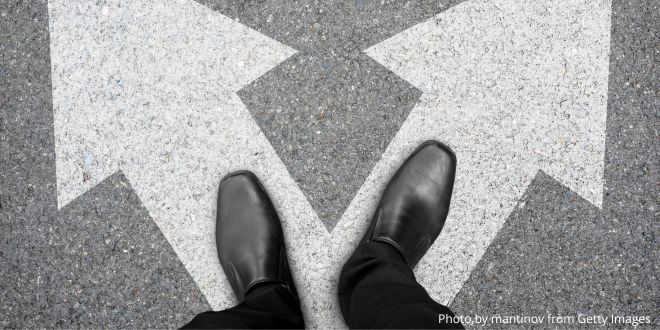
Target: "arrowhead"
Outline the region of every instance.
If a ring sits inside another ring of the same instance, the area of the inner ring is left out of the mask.
[[[445,121],[447,141],[459,148],[463,145],[474,151],[480,148],[465,143],[485,144],[487,153],[504,157],[484,160],[533,174],[541,168],[597,206],[601,207],[602,197],[608,67],[610,5],[608,1],[589,2],[575,1],[546,3],[542,2],[497,0],[486,3],[475,1],[463,3],[428,21],[418,25],[367,50],[369,55],[426,93],[419,107],[435,113],[430,115]]]
[[[214,238],[216,188],[222,175],[238,169],[250,169],[259,175],[278,206],[287,239],[300,243],[288,250],[291,266],[301,270],[296,276],[315,278],[319,272],[312,266],[325,254],[323,242],[327,233],[235,92],[292,54],[292,50],[192,1],[169,0],[154,2],[144,0],[121,2],[121,7],[64,0],[50,1],[51,52],[58,197],[60,208],[117,170],[125,174],[135,192],[213,308],[226,308],[236,303],[219,264]],[[310,279],[307,286],[299,287],[302,300],[323,283]],[[310,306],[329,304],[324,298],[308,302]]]
[[[236,22],[192,1],[147,1],[80,3],[68,0],[51,0],[49,4],[51,53],[57,168],[58,204],[60,208],[114,172],[148,154],[133,154],[136,144],[164,144],[182,142],[165,132],[176,128],[180,120],[187,120],[190,125],[196,118],[203,117],[202,111],[224,111],[222,99],[230,98],[233,93],[292,55],[294,51]]]
[[[495,0],[465,2],[431,19],[368,49],[367,54],[412,83],[424,93],[391,143],[337,226],[349,228],[339,234],[345,242],[359,236],[350,224],[369,217],[370,196],[377,195],[383,184],[383,173],[391,173],[415,146],[426,139],[436,139],[448,143],[457,154],[458,166],[451,211],[440,236],[419,264],[416,273],[421,282],[438,301],[449,302],[460,288],[538,171],[545,171],[596,205],[601,205],[602,194],[610,20],[610,1],[565,1]]]

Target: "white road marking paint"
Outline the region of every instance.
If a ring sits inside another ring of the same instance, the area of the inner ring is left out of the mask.
[[[291,259],[306,309],[328,310],[327,302],[311,300],[311,296],[324,284],[316,278],[316,262],[327,259],[328,249],[324,246],[328,233],[235,92],[293,54],[293,50],[193,1],[105,1],[102,6],[92,2],[51,0],[49,4],[57,167],[58,205],[62,207],[114,172],[122,170],[144,205],[215,310],[234,306],[235,299],[217,260],[214,238],[216,186],[223,175],[238,169],[252,169],[260,177],[271,194],[283,219]],[[318,323],[309,312],[311,325]]]
[[[537,172],[543,170],[597,206],[601,207],[602,197],[609,54],[610,0],[533,1],[495,0],[471,0],[368,49],[366,53],[422,90],[423,95],[344,215],[333,237],[342,239],[334,244],[341,256],[350,252],[345,243],[348,237],[359,239],[363,226],[345,225],[356,222],[364,223],[372,211],[380,190],[394,170],[413,148],[425,139],[436,139],[447,143],[455,150],[458,160],[458,171],[450,215],[442,234],[416,270],[417,277],[435,299],[447,304],[453,299]]]
[[[281,215],[291,258],[309,328],[344,328],[335,299],[338,270],[359,239],[386,182],[405,156],[420,142],[431,137],[449,143],[459,155],[459,173],[452,209],[446,228],[415,272],[434,298],[446,303],[455,295],[537,171],[543,169],[594,203],[601,204],[610,7],[608,1],[468,1],[369,49],[367,53],[426,92],[365,183],[330,236],[247,111],[234,92],[293,54],[292,50],[194,2],[168,0],[152,3],[144,0],[129,2],[109,1],[102,6],[68,0],[49,1],[59,206],[63,206],[114,172],[122,169],[143,203],[215,310],[232,306],[235,299],[217,262],[214,239],[215,189],[223,174],[245,168],[255,171],[264,182]]]

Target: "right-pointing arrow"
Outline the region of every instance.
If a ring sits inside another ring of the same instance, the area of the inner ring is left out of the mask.
[[[339,224],[337,237],[358,237],[359,228],[350,224],[368,217],[374,196],[394,167],[421,141],[432,138],[448,143],[458,155],[458,172],[450,216],[441,236],[417,268],[417,276],[434,297],[445,303],[451,300],[466,279],[537,172],[543,170],[596,205],[601,206],[607,92],[610,8],[610,1],[524,1],[499,0],[466,2],[367,50],[369,55],[407,80],[424,92],[419,105],[413,110]],[[344,243],[335,242],[338,249]]]

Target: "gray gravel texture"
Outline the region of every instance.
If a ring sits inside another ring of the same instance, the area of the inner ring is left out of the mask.
[[[121,173],[116,173],[64,209],[57,211],[48,29],[47,5],[45,1],[5,1],[0,4],[0,174],[0,300],[0,328],[77,328],[84,327],[171,328],[179,326],[201,311],[210,309],[205,300]]]
[[[260,32],[297,50],[297,54],[240,91],[239,95],[316,211],[319,217],[329,231],[336,225],[346,208],[421,95],[419,90],[364,54],[363,50],[405,29],[457,4],[462,1],[296,1],[251,1],[247,2],[198,0],[202,3]]]
[[[659,9],[657,2],[613,1],[612,23],[604,194],[603,211],[598,209],[546,175],[540,172],[451,305],[456,313],[464,315],[544,315],[548,313],[559,315],[595,314],[608,316],[612,314],[650,316],[654,325],[660,324],[660,283],[658,276],[660,250],[658,212],[659,133],[658,56]],[[631,327],[610,324],[609,327]],[[499,325],[507,329],[511,325]]]

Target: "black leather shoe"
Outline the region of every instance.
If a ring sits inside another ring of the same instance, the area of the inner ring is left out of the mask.
[[[456,162],[456,156],[450,148],[437,141],[427,141],[417,148],[395,174],[388,184],[382,196],[371,224],[362,241],[373,241],[382,242],[392,245],[402,256],[411,268],[415,266],[430,247],[441,231],[448,213],[455,176]]]
[[[268,283],[284,285],[297,299],[297,294],[288,263],[280,220],[272,203],[265,190],[255,175],[247,170],[227,175],[220,183],[219,188],[217,206],[216,241],[219,259],[232,288],[241,303],[250,289],[260,284]]]

